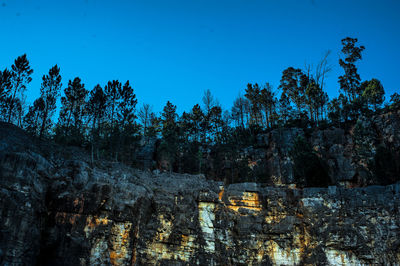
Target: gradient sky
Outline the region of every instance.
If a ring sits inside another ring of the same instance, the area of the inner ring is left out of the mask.
[[[31,102],[38,96],[42,77],[54,64],[60,65],[64,89],[69,79],[79,76],[85,84],[87,89],[91,89],[98,83],[104,86],[108,80],[117,79],[123,82],[129,79],[138,97],[139,104],[148,103],[154,106],[155,111],[160,111],[168,99],[178,106],[178,111],[189,110],[195,103],[200,103],[204,90],[210,89],[225,109],[230,107],[239,93],[243,94],[247,83],[262,83],[269,82],[277,88],[283,70],[290,66],[303,68],[306,63],[317,63],[327,50],[332,51],[329,61],[333,68],[326,85],[330,97],[336,96],[338,89],[337,78],[342,72],[338,64],[342,38],[349,36],[358,38],[360,43],[366,47],[359,69],[362,80],[378,78],[383,84],[388,95],[399,91],[400,37],[400,1],[300,0],[228,0],[197,0],[129,1],[71,0],[67,1],[21,0],[0,0],[1,49],[0,56],[0,69],[10,67],[16,57],[26,52],[34,70],[33,80],[28,87],[27,101]]]

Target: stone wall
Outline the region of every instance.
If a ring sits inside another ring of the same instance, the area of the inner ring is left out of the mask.
[[[36,143],[16,128],[0,130],[2,142],[0,146],[0,265],[7,265],[308,265],[392,265],[400,262],[400,184],[347,189],[339,187],[298,189],[286,187],[264,187],[254,183],[243,183],[226,186],[222,183],[208,180],[201,176],[139,171],[116,163],[102,162],[92,165],[87,155],[78,149],[64,148],[49,144]]]

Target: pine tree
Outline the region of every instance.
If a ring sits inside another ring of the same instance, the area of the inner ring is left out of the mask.
[[[249,100],[250,104],[250,125],[261,126],[262,121],[261,116],[261,101],[260,96],[261,90],[258,84],[257,83],[253,85],[249,83],[245,91],[246,91],[245,97]]]
[[[169,167],[168,165],[169,170],[172,170],[172,166],[175,162],[177,158],[176,153],[178,150],[178,140],[179,140],[177,120],[176,107],[175,105],[168,101],[164,108],[161,116],[162,128],[162,141],[160,147],[160,154],[163,159],[160,160],[169,162]]]
[[[133,124],[134,120],[137,118],[135,112],[136,112],[136,108],[137,100],[132,87],[130,86],[129,81],[126,81],[126,82],[122,88],[119,92],[120,100],[117,107],[117,116],[118,122],[120,126],[125,126],[131,124]]]
[[[34,101],[33,105],[29,107],[29,112],[25,115],[24,120],[24,127],[26,131],[32,135],[37,136],[40,134],[41,126],[43,123],[42,119],[44,119],[42,115],[44,111],[45,107],[45,101],[40,97]]]
[[[275,119],[274,115],[273,115],[275,111],[276,103],[275,93],[272,88],[272,84],[266,83],[264,87],[261,91],[260,98],[261,105],[265,113],[265,117],[266,123],[265,123],[267,127],[268,128],[272,127],[275,123]]]
[[[12,78],[11,80],[12,84],[12,88],[9,95],[6,100],[6,104],[8,112],[7,122],[13,122],[14,116],[18,115],[18,109],[22,108],[22,103],[24,92],[26,89],[26,85],[30,83],[32,79],[30,76],[33,72],[29,64],[26,54],[18,57],[14,62],[12,66]]]
[[[67,88],[64,89],[64,95],[61,99],[61,104],[62,104],[57,127],[56,132],[56,138],[60,141],[66,143],[71,143],[77,145],[81,145],[83,141],[83,135],[84,131],[83,124],[83,120],[85,113],[86,99],[88,92],[85,87],[80,78],[76,77],[73,81],[69,80]]]
[[[110,122],[111,129],[115,127],[115,123],[117,110],[116,110],[121,99],[120,94],[121,89],[122,85],[118,80],[114,80],[108,82],[104,89],[104,91],[107,96],[107,101],[108,99],[107,106],[107,113],[108,119]]]
[[[191,125],[190,132],[193,137],[191,138],[195,141],[199,143],[200,141],[200,133],[205,131],[203,129],[205,126],[204,119],[204,115],[201,109],[199,104],[196,104],[192,109],[190,114],[189,115],[191,123]]]
[[[94,158],[94,154],[96,150],[97,159],[99,157],[98,153],[99,147],[98,143],[100,138],[100,127],[101,123],[104,118],[107,106],[107,99],[105,94],[101,86],[97,84],[90,93],[89,98],[87,105],[88,119],[91,123],[91,138],[90,143],[91,141],[91,158],[93,163]]]
[[[223,120],[222,113],[222,108],[219,106],[214,106],[211,110],[210,120],[211,124],[211,132],[212,138],[214,141],[214,143],[219,142],[219,140],[220,140],[224,122]]]
[[[7,69],[3,70],[5,71],[0,71],[0,119],[4,121],[6,121],[7,117],[7,99],[9,96],[11,92],[12,88],[12,72]]]
[[[132,87],[127,80],[118,93],[118,97],[119,99],[116,111],[117,121],[118,130],[114,132],[119,132],[119,138],[117,138],[117,142],[115,154],[116,161],[118,158],[119,151],[121,151],[123,159],[127,162],[130,162],[132,159],[135,146],[138,142],[140,137],[140,127],[135,121],[136,117],[136,108],[137,100]]]
[[[51,118],[55,111],[57,98],[59,97],[62,84],[61,82],[60,69],[56,64],[49,70],[49,74],[42,77],[42,84],[40,90],[41,94],[40,98],[42,98],[44,102],[44,107],[41,115],[42,117],[42,122],[39,135],[39,138],[43,138],[42,137],[48,129],[52,127]]]

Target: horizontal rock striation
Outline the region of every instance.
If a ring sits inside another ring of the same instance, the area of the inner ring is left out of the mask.
[[[136,170],[117,163],[103,162],[90,163],[90,157],[78,149],[66,148],[30,139],[23,131],[3,123],[0,128],[0,265],[317,265],[392,265],[400,262],[400,184],[359,188],[345,188],[333,186],[326,188],[306,188],[270,187],[252,183],[231,184],[227,186],[220,182],[207,180],[202,176],[143,171]]]

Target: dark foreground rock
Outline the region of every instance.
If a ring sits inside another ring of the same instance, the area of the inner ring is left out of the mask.
[[[100,161],[92,165],[88,156],[79,149],[65,148],[31,139],[22,131],[14,127],[1,124],[0,133],[0,265],[7,265],[305,265],[352,265],[365,264],[392,265],[400,262],[400,184],[349,189],[339,187],[296,189],[281,187],[262,187],[254,183],[233,184],[228,186],[199,176],[140,171],[118,164]]]

